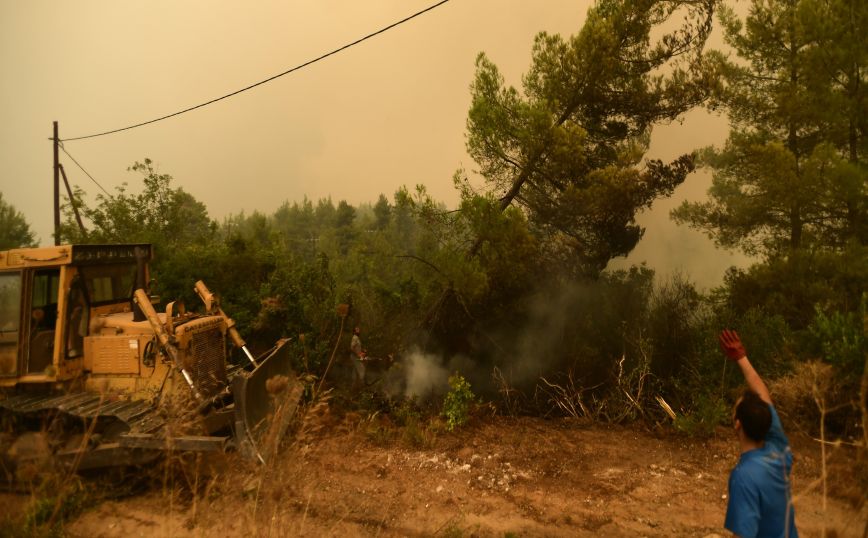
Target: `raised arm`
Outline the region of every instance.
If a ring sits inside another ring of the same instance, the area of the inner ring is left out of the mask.
[[[769,391],[763,380],[753,367],[748,358],[744,347],[737,333],[733,330],[723,330],[719,336],[719,340],[721,347],[728,359],[734,362],[740,367],[746,383],[749,389],[758,394],[761,399],[770,404],[772,403]]]

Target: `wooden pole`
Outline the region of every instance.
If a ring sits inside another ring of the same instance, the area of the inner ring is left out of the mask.
[[[60,233],[60,207],[59,200],[60,196],[59,191],[59,151],[58,121],[53,121],[53,154],[54,158],[53,175],[53,199],[54,221],[54,244],[59,246],[60,242],[59,231]]]
[[[86,230],[84,226],[77,207],[74,201],[73,194],[62,164],[58,164],[59,170],[62,176],[72,209],[80,231],[82,235],[86,235]]]

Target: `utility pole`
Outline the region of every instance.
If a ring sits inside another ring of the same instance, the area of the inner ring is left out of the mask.
[[[59,175],[60,171],[59,164],[59,148],[58,121],[53,121],[53,155],[54,159],[53,172],[53,199],[54,221],[54,244],[59,246],[60,242],[59,234],[60,230],[60,215],[59,192]]]

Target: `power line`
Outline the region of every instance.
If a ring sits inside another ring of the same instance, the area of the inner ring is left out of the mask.
[[[63,139],[63,141],[73,141],[102,136],[136,128],[160,121],[198,109],[249,90],[306,67],[329,57],[398,26],[432,10],[448,2],[450,0],[442,0],[420,11],[334,50],[273,76],[212,100],[160,117],[147,121],[125,127],[89,135]]]
[[[68,153],[63,144],[57,144],[60,148],[80,169],[96,184],[107,196],[111,197],[111,195],[100,183],[95,180],[91,174],[87,172],[84,168],[72,155]]]

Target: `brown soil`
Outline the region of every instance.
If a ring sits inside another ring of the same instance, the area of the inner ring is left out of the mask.
[[[665,432],[650,432],[638,427],[608,427],[567,420],[481,418],[455,434],[395,428],[381,419],[348,414],[344,418],[321,416],[315,429],[308,424],[271,466],[254,466],[230,456],[213,476],[173,468],[171,483],[135,497],[101,503],[65,525],[66,535],[86,537],[111,536],[498,536],[729,536],[722,528],[728,472],[739,456],[729,432],[722,430],[710,441],[693,440]],[[868,522],[868,508],[854,476],[855,454],[847,447],[831,448],[830,494],[824,509],[820,475],[818,443],[808,438],[794,438],[797,527],[802,537],[820,536],[824,526],[839,537],[862,536]],[[15,500],[8,495],[0,500],[8,508]],[[190,494],[189,483],[197,484],[198,495]]]

